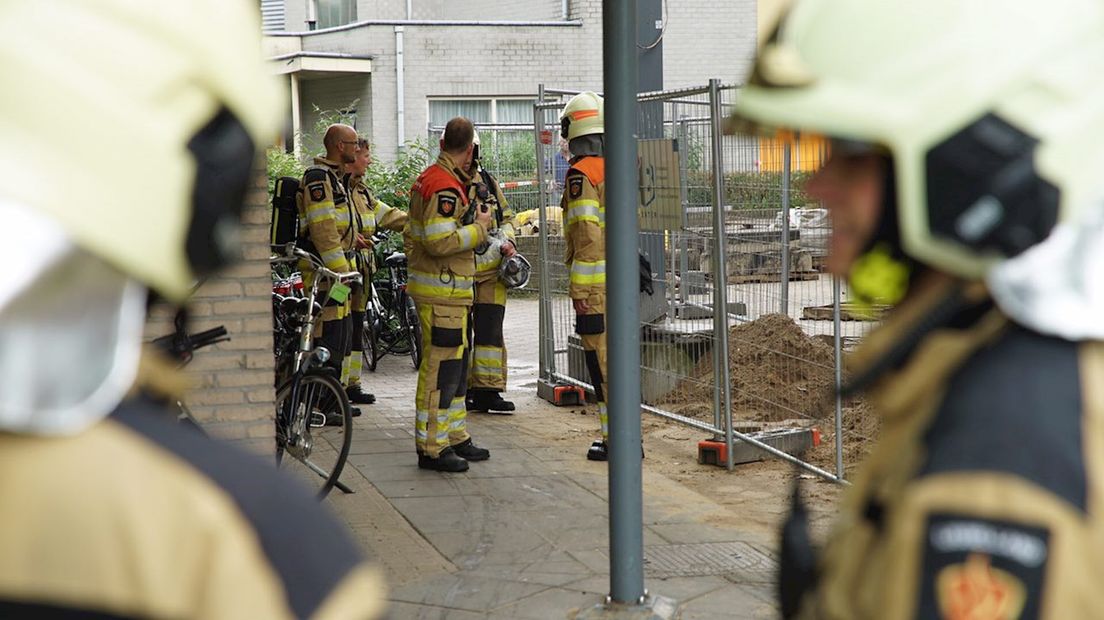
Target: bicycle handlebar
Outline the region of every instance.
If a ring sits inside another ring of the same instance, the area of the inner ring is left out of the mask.
[[[227,336],[228,332],[225,326],[219,326],[190,336],[191,343],[193,350],[198,349],[223,341],[230,340]]]
[[[214,344],[230,340],[225,326],[220,326],[192,335],[179,331],[153,339],[152,344],[167,353],[172,357],[185,363],[190,360],[193,352],[198,349]]]
[[[289,262],[293,262],[299,259],[304,259],[311,263],[313,269],[319,274],[344,283],[351,282],[359,284],[363,282],[363,278],[359,272],[352,271],[348,272],[336,272],[326,267],[316,255],[296,247],[292,242],[284,246],[285,256],[270,255],[270,263],[276,264]]]

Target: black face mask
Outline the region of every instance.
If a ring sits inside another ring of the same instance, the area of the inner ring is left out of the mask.
[[[244,200],[250,179],[256,150],[252,139],[236,116],[225,106],[202,128],[192,138],[187,145],[195,160],[196,174],[192,198],[192,215],[186,239],[186,254],[193,273],[198,276],[208,274],[237,259],[241,253],[238,235]]]

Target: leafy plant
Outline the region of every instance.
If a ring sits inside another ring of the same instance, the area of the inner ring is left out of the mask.
[[[405,211],[409,211],[409,192],[416,179],[431,162],[430,142],[426,139],[407,143],[393,164],[387,164],[374,160],[366,172],[365,183],[375,194],[378,198],[388,205]]]
[[[270,196],[273,193],[276,179],[286,176],[300,178],[304,171],[303,165],[295,158],[293,154],[285,152],[282,148],[273,147],[266,150],[267,164],[268,190]]]

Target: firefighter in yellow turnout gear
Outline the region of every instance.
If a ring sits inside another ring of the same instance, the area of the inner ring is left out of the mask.
[[[355,240],[356,251],[354,255],[357,269],[364,279],[363,284],[353,288],[350,305],[351,327],[351,348],[343,363],[342,373],[350,401],[356,403],[371,403],[375,401],[374,395],[363,391],[360,383],[362,373],[364,348],[363,333],[368,286],[375,269],[371,237],[379,230],[403,231],[408,218],[405,212],[393,208],[376,198],[364,183],[364,176],[371,161],[370,146],[367,140],[360,138],[357,145],[355,161],[347,166],[347,172],[344,180],[353,206],[354,222],[358,233]]]
[[[819,135],[830,139],[831,157],[807,183],[806,193],[829,208],[833,225],[826,265],[834,275],[847,278],[852,296],[895,306],[848,359],[849,393],[861,389],[881,420],[878,441],[847,489],[835,529],[821,551],[810,545],[799,491],[782,535],[779,595],[783,617],[843,619],[1104,618],[1104,591],[1098,582],[1104,551],[1104,293],[1104,190],[1098,174],[1104,163],[1104,100],[1098,87],[1076,88],[1104,62],[1104,6],[1090,0],[1054,0],[1043,10],[1030,0],[1007,0],[998,7],[955,0],[904,1],[796,0],[767,36],[735,107],[733,129],[771,135]]]
[[[572,98],[566,105],[561,116],[561,136],[568,140],[568,146],[573,156],[565,180],[565,187],[561,203],[566,247],[565,261],[569,270],[569,291],[576,313],[576,331],[582,342],[586,362],[598,403],[602,439],[594,442],[586,454],[589,460],[608,461],[607,348],[605,321],[606,306],[605,199],[605,172],[603,152],[604,106],[602,98],[591,92],[584,92]]]
[[[489,451],[475,445],[467,431],[465,401],[468,366],[468,316],[474,299],[475,271],[474,248],[485,241],[493,215],[489,209],[475,208],[468,199],[474,128],[469,120],[459,117],[448,121],[441,143],[441,155],[418,178],[411,190],[410,216],[404,234],[408,257],[408,291],[416,303],[422,331],[423,349],[415,399],[416,415],[415,437],[419,468],[451,472],[467,471],[468,461],[489,459]]]
[[[323,142],[326,149],[326,157],[315,157],[313,165],[307,168],[304,174],[299,197],[301,238],[308,240],[308,249],[318,255],[327,268],[339,272],[354,271],[357,235],[355,223],[355,212],[343,179],[345,165],[355,162],[357,135],[352,127],[336,123],[327,129]],[[327,364],[343,379],[348,368],[343,363],[351,348],[353,328],[348,296],[338,299],[326,294],[321,323],[316,327],[316,336],[332,354]],[[306,281],[313,277],[309,262],[300,260],[300,268]],[[359,410],[354,409],[354,415],[359,415]]]
[[[501,393],[505,391],[507,382],[507,353],[503,336],[503,324],[506,310],[507,288],[497,274],[504,257],[512,256],[515,252],[514,214],[494,177],[482,167],[479,155],[479,138],[476,132],[474,147],[471,183],[469,187],[469,200],[476,204],[485,204],[495,214],[490,223],[488,241],[475,249],[475,296],[471,319],[472,354],[470,374],[467,391],[466,408],[473,411],[509,413],[515,410],[514,404],[502,398]]]
[[[0,179],[0,218],[11,232],[4,243],[19,265],[0,272],[0,563],[0,618],[361,619],[382,617],[386,603],[382,575],[368,564],[357,541],[323,504],[264,460],[175,422],[177,411],[148,396],[184,398],[172,389],[188,383],[163,356],[143,345],[148,305],[154,293],[167,303],[186,305],[197,283],[233,261],[253,235],[241,226],[243,203],[258,180],[256,155],[272,144],[284,119],[286,96],[261,56],[259,15],[254,4],[239,1],[195,0],[179,6],[156,2],[59,0],[54,2],[0,2],[0,53],[7,88],[0,100],[0,118],[10,119],[0,150],[7,167]],[[74,154],[83,164],[65,175],[53,174],[53,163],[61,152]],[[116,177],[125,168],[127,190],[101,179]],[[215,407],[216,418],[234,417],[231,408]],[[57,101],[80,102],[57,115]],[[240,324],[229,331],[238,340]]]

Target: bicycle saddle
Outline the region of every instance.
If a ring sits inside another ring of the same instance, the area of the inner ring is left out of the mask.
[[[390,267],[403,266],[407,264],[407,259],[405,253],[399,252],[394,252],[384,260],[385,264]]]

